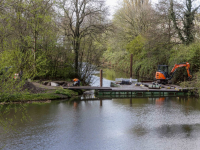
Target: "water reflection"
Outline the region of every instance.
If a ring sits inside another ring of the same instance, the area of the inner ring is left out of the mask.
[[[76,109],[78,105],[78,102],[74,101],[74,108]]]
[[[169,138],[177,136],[177,137],[188,138],[195,138],[195,135],[199,135],[200,131],[200,124],[173,124],[171,125],[163,125],[160,127],[155,129],[155,130],[158,134],[161,137],[165,137]]]
[[[147,133],[148,135],[148,131],[147,128],[146,128],[142,126],[140,125],[142,124],[139,124],[135,126],[134,127],[132,131],[132,133],[136,135],[137,137],[141,137],[146,135]]]
[[[101,99],[100,101],[100,105],[102,108],[103,104],[103,101]]]
[[[27,112],[27,104],[6,104],[4,105],[0,105],[0,124],[2,128],[1,129],[0,128],[1,132],[5,132],[6,133],[10,131],[11,130],[15,131],[15,127],[17,124],[17,122],[21,121],[23,123],[30,121],[31,121],[31,119],[28,113]]]
[[[162,105],[164,102],[166,98],[164,97],[159,97],[161,98],[157,98],[156,101],[156,105]]]
[[[148,98],[98,99],[98,97],[85,97],[74,99],[70,101],[56,101],[46,104],[29,104],[26,106],[28,115],[32,118],[32,122],[23,122],[19,121],[20,117],[20,112],[15,113],[17,118],[12,123],[17,123],[15,127],[18,132],[9,131],[5,134],[2,134],[2,130],[0,130],[0,147],[6,145],[4,149],[68,149],[72,150],[77,149],[98,149],[96,150],[107,149],[111,150],[120,149],[159,149],[174,149],[178,150],[187,149],[195,149],[199,147],[200,133],[200,105],[198,99],[185,97],[162,97]],[[8,119],[13,117],[8,115]]]

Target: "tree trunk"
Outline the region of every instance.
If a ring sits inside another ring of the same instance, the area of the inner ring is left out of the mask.
[[[75,76],[78,77],[79,73],[78,61],[79,55],[78,56],[79,52],[80,44],[79,40],[75,40],[74,46],[75,56]]]

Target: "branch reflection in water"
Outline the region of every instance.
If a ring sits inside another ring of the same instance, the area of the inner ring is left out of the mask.
[[[27,111],[27,108],[28,104],[1,104],[0,107],[0,133],[3,135],[5,135],[10,132],[18,132],[17,126],[19,125],[17,124],[24,124],[24,123],[32,121],[32,120]],[[0,149],[2,148],[7,145],[0,145]]]

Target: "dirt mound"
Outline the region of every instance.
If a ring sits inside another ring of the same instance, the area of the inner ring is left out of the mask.
[[[34,94],[39,93],[44,93],[45,89],[37,87],[32,83],[27,81],[23,86],[22,89],[22,91],[27,91]]]

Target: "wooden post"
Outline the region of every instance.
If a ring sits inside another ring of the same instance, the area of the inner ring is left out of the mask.
[[[100,70],[100,86],[101,88],[103,84],[102,83],[103,76],[102,72],[104,71]]]
[[[132,68],[133,58],[133,54],[131,54],[130,63],[130,83],[132,79]]]

